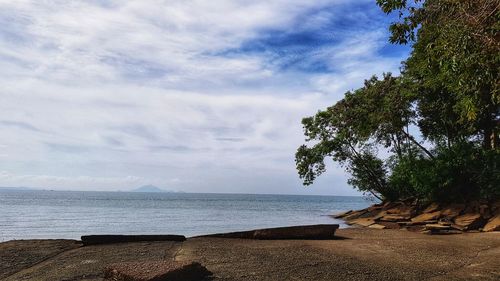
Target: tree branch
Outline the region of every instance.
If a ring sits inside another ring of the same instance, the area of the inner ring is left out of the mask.
[[[383,190],[384,188],[383,184],[380,181],[370,168],[362,161],[361,162],[374,181],[378,184],[380,189]],[[353,151],[354,157],[356,157],[359,159],[361,159],[361,157],[352,144],[348,142],[348,144],[351,150]],[[369,190],[374,196],[381,200],[380,197],[379,197],[374,194],[372,190]]]
[[[417,141],[414,138],[414,137],[409,134],[403,130],[402,129],[403,134],[412,142],[416,145],[429,156],[429,158],[433,159],[435,158],[429,150],[428,150]]]

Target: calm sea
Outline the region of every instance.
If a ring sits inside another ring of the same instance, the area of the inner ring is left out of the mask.
[[[235,194],[154,193],[106,192],[35,191],[0,191],[0,242],[15,239],[46,238],[59,238],[78,239],[81,235],[94,234],[179,234],[190,236],[221,232],[247,230],[257,228],[307,224],[338,223],[344,226],[341,221],[336,221],[326,215],[350,209],[360,209],[372,204],[361,197],[327,196],[265,195]]]

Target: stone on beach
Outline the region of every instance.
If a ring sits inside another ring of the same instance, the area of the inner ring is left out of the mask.
[[[386,229],[386,226],[385,226],[381,224],[373,224],[368,226],[369,228],[380,229]]]
[[[387,214],[391,214],[403,216],[409,216],[411,217],[415,212],[413,206],[403,205],[405,204],[399,204],[397,206],[387,210],[386,211]]]
[[[402,215],[386,215],[379,219],[382,221],[396,222],[409,220],[410,218],[410,216]]]
[[[465,230],[474,229],[481,227],[484,221],[480,214],[474,213],[468,213],[470,214],[466,214],[456,217],[454,221],[454,224],[460,227],[463,227]]]
[[[441,212],[439,211],[433,211],[435,212],[425,213],[424,213],[411,219],[412,222],[421,222],[435,220],[439,218],[441,214]]]
[[[106,280],[121,281],[199,281],[212,274],[212,273],[199,263],[195,262],[184,262],[162,261],[145,261],[141,262],[126,262],[113,264],[105,269],[105,276]]]
[[[437,211],[439,208],[439,204],[435,203],[431,203],[433,204],[430,204],[427,208],[422,211],[422,213],[431,213]]]
[[[215,234],[199,236],[200,237],[236,238],[245,239],[270,240],[300,239],[322,240],[325,239],[334,239],[335,231],[339,228],[339,224],[322,224],[320,225],[314,225],[296,226],[260,229],[248,231],[224,233]]]
[[[446,225],[436,224],[426,224],[425,227],[425,229],[430,230],[446,230],[451,229],[451,227]]]
[[[465,204],[452,204],[447,206],[442,210],[441,214],[442,216],[447,218],[452,219],[460,215],[461,213],[465,208]]]
[[[334,215],[330,216],[332,217],[336,219],[338,219],[343,218],[354,211],[350,210],[345,212],[344,212]]]
[[[300,226],[284,227],[263,229],[259,229],[254,231],[253,236],[254,239],[269,240],[282,239],[333,239],[335,231],[338,229],[339,225],[335,224],[328,225],[312,225]]]
[[[355,224],[367,227],[373,224],[375,224],[375,220],[370,218],[360,218],[352,220],[348,223],[353,224]]]
[[[349,225],[357,225],[367,227],[374,225],[372,228],[397,229],[405,228],[411,231],[422,231],[429,234],[453,234],[461,232],[480,231],[500,231],[500,203],[496,202],[478,201],[474,201],[467,203],[455,203],[441,204],[435,203],[428,205],[425,209],[421,211],[417,201],[408,199],[403,201],[393,202],[387,202],[383,204],[376,204],[370,207],[357,211],[353,211],[343,214],[342,218]]]
[[[425,228],[425,226],[423,225],[410,225],[412,226],[408,226],[407,225],[406,230],[413,232],[420,232],[424,230]]]
[[[404,225],[407,226],[413,226],[429,224],[434,224],[439,222],[436,220],[428,220],[426,221],[410,221],[405,223]]]
[[[354,211],[349,214],[342,219],[347,220],[349,220],[356,219],[363,215],[363,214],[367,213],[367,210],[361,210],[359,211]]]
[[[500,214],[497,215],[488,221],[488,223],[483,227],[483,231],[487,232],[496,231],[500,231]]]

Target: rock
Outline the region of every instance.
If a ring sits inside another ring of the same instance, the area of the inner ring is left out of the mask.
[[[418,225],[433,224],[438,223],[438,221],[436,220],[429,220],[427,221],[421,221],[415,222],[411,221],[409,222],[405,222],[404,226],[414,226]]]
[[[449,226],[438,224],[426,224],[425,227],[426,230],[448,230],[452,228]]]
[[[452,204],[447,206],[441,211],[441,215],[449,219],[452,219],[460,215],[463,210],[465,209],[465,205],[463,204]]]
[[[181,242],[186,240],[185,236],[179,235],[89,235],[87,236],[81,236],[81,239],[84,245],[84,246],[91,245],[103,244],[120,243],[134,242],[153,241],[179,241]]]
[[[439,204],[435,203],[430,204],[427,208],[422,211],[422,213],[432,213],[438,210],[439,208]]]
[[[440,217],[441,213],[440,211],[436,211],[432,212],[424,213],[411,219],[412,222],[421,222],[433,220],[437,220]]]
[[[388,201],[389,202],[386,202],[382,205],[383,209],[389,209],[398,204],[396,204],[396,203]]]
[[[415,212],[415,211],[414,207],[408,205],[404,205],[402,204],[387,210],[386,209],[387,214],[392,214],[404,216],[412,216]]]
[[[385,216],[386,214],[387,216],[387,212],[383,210],[380,211],[375,215],[373,217],[374,220],[377,220]]]
[[[382,217],[385,212],[385,211],[379,209],[375,209],[375,210],[368,211],[358,217],[359,218],[367,218],[376,219]]]
[[[468,231],[479,229],[484,225],[486,231],[493,231],[499,228],[498,224],[500,213],[500,201],[474,201],[467,204],[450,204],[442,206],[436,203],[429,204],[419,215],[414,216],[417,210],[418,202],[413,199],[408,199],[407,202],[386,202],[382,204],[376,204],[362,210],[349,212],[342,214],[338,214],[349,224],[355,224],[368,227],[372,225],[376,224],[373,228],[398,229],[402,227],[411,228],[410,231],[417,230],[447,231],[452,234],[455,231]],[[489,221],[487,227],[485,224],[490,218],[494,218]]]
[[[373,224],[367,227],[370,227],[368,228],[381,229],[385,229],[386,227],[386,226],[379,224]]]
[[[376,204],[374,205],[373,205],[367,208],[366,210],[369,211],[381,210],[383,208],[382,205],[378,205]]]
[[[343,217],[343,219],[349,221],[347,220],[351,220],[359,218],[359,217],[367,212],[366,210],[360,210],[358,211],[354,211],[347,215],[348,216]]]
[[[297,226],[273,228],[261,229],[248,231],[214,234],[199,236],[197,237],[208,237],[229,238],[252,239],[266,240],[295,239],[333,239],[335,231],[339,228],[339,224],[325,224],[323,225],[315,225]]]
[[[162,261],[147,261],[145,262],[126,262],[113,264],[105,269],[105,276],[106,280],[121,281],[191,281],[198,281],[205,280],[206,277],[213,274],[198,262],[184,262]]]
[[[375,224],[375,221],[373,219],[369,218],[357,218],[359,219],[355,219],[348,222],[354,224],[355,224],[367,227],[373,224]]]
[[[415,226],[410,226],[406,227],[407,230],[413,232],[420,232],[424,230],[426,228],[422,225],[413,225]]]
[[[484,223],[484,220],[479,213],[466,213],[466,214],[456,217],[454,221],[454,224],[458,226],[463,228],[465,230],[479,229]]]
[[[384,221],[395,222],[409,220],[410,218],[410,216],[394,215],[389,215],[391,214],[387,215],[386,215],[381,218],[380,217],[380,221]]]
[[[387,212],[387,211],[382,210],[380,211],[375,215],[373,217],[374,220],[377,220],[383,217],[384,216],[388,215]]]
[[[333,239],[335,231],[338,229],[339,225],[337,224],[329,224],[327,225],[314,225],[300,226],[284,227],[263,229],[255,230],[253,236],[254,239],[268,240],[283,239]]]
[[[450,222],[441,220],[441,221],[438,222],[438,224],[444,226],[448,226],[448,227],[452,225],[452,223]]]
[[[467,230],[466,229],[466,228],[455,224],[451,224],[451,225],[450,227],[456,230],[463,231]]]
[[[500,231],[500,214],[498,215],[497,215],[488,221],[486,225],[483,227],[483,231],[487,232],[496,231]]]
[[[330,216],[336,219],[339,219],[344,217],[353,212],[354,211],[351,210],[344,212],[334,215]]]
[[[386,227],[384,228],[391,229],[400,229],[400,225],[398,223],[394,222],[385,221],[381,221],[377,223]]]
[[[387,214],[400,214],[401,212],[401,208],[404,206],[400,205],[398,205],[396,206],[386,210]]]

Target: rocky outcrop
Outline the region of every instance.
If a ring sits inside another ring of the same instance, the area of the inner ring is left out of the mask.
[[[365,209],[354,211],[348,211],[341,214],[333,215],[332,217],[345,220],[347,224],[379,229],[398,229],[403,228],[410,231],[419,232],[430,234],[457,234],[467,231],[476,230],[489,231],[500,231],[500,204],[497,202],[483,202],[475,201],[468,204],[441,204],[433,203],[426,206],[419,206],[416,201],[408,200],[404,202],[389,202],[381,204],[376,204]]]
[[[205,280],[206,277],[213,274],[198,262],[184,262],[162,261],[148,261],[146,262],[126,262],[113,264],[105,269],[105,276],[106,280],[121,281],[191,281],[198,281]]]
[[[411,221],[415,223],[419,223],[431,221],[436,220],[441,216],[441,211],[426,212],[424,211],[425,212],[413,218],[411,218]]]
[[[321,225],[312,225],[298,226],[284,227],[261,229],[239,232],[224,233],[199,236],[200,237],[234,238],[247,239],[270,240],[299,239],[323,240],[324,239],[334,239],[334,235],[339,226],[338,224],[323,224]]]
[[[483,228],[483,231],[489,232],[492,231],[500,231],[500,213],[495,216],[496,217],[491,218]]]
[[[485,219],[478,213],[468,213],[459,216],[454,219],[454,225],[458,226],[461,230],[467,230],[478,229],[485,225]]]

